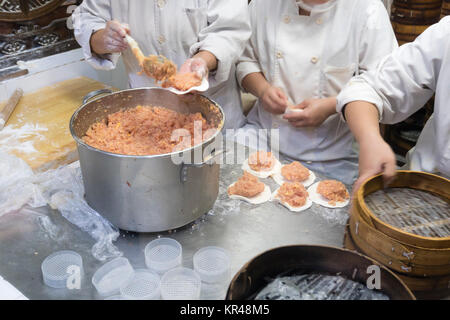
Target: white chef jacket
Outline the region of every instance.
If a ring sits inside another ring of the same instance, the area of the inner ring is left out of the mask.
[[[226,119],[225,128],[233,128],[240,127],[246,119],[243,115],[239,89],[235,76],[235,64],[251,34],[248,18],[248,8],[246,0],[233,0],[232,6],[228,0],[119,0],[85,0],[73,14],[75,36],[82,48],[86,59],[92,66],[98,69],[109,70],[115,68],[120,54],[113,54],[98,56],[91,51],[90,40],[92,33],[105,27],[106,21],[113,20],[129,24],[132,37],[137,41],[145,55],[154,54],[161,54],[173,61],[180,67],[185,61],[200,50],[206,50],[212,52],[218,59],[218,68],[209,78],[211,89],[205,94],[221,105],[225,111]],[[129,77],[129,86],[133,88],[155,86],[153,79],[135,73],[141,70],[130,48],[121,54]]]
[[[355,75],[375,67],[382,57],[388,54],[398,46],[385,8],[380,0],[332,0],[322,5],[315,6],[309,16],[299,16],[296,0],[253,0],[250,5],[250,16],[253,34],[243,56],[236,67],[239,84],[249,73],[262,72],[269,83],[283,89],[291,103],[298,104],[306,99],[331,97],[336,96],[349,80]],[[350,183],[357,175],[357,155],[352,150],[353,138],[346,124],[337,113],[329,118],[318,128],[296,128],[279,117],[264,110],[261,104],[258,100],[249,115],[247,128],[279,128],[280,152],[290,158],[300,160],[312,169]]]
[[[417,111],[436,93],[434,111],[433,115],[426,124],[415,147],[408,154],[408,169],[441,174],[450,178],[450,17],[445,17],[438,23],[430,27],[413,42],[404,45],[382,60],[376,69],[352,79],[338,97],[338,111],[342,111],[343,107],[350,102],[358,100],[367,101],[375,104],[378,109],[381,123],[389,124],[401,122]]]

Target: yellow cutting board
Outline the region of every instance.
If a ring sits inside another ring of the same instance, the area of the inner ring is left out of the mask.
[[[20,127],[27,123],[48,129],[49,130],[40,132],[41,137],[33,136],[25,139],[24,141],[32,141],[37,152],[29,154],[13,151],[13,153],[27,162],[34,171],[41,171],[67,164],[77,160],[78,156],[76,149],[76,144],[70,133],[69,126],[69,121],[75,110],[81,106],[83,98],[89,92],[105,88],[114,89],[100,82],[85,77],[81,77],[60,82],[23,96],[7,123],[9,125]],[[7,102],[2,102],[0,107],[5,104]]]

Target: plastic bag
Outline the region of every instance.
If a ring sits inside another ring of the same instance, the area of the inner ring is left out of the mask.
[[[119,231],[108,221],[88,205],[84,198],[84,189],[81,172],[77,162],[76,165],[64,166],[54,170],[50,170],[37,176],[37,182],[44,198],[52,209],[58,210],[67,220],[86,232],[98,242],[92,247],[92,253],[95,258],[102,261],[123,255],[112,243],[119,237]]]
[[[102,261],[123,255],[112,243],[119,237],[119,231],[108,221],[89,206],[84,199],[84,188],[80,168],[76,165],[65,166],[38,174],[34,174],[30,167],[23,160],[0,150],[0,216],[7,213],[17,211],[27,205],[33,208],[38,208],[49,205],[54,209],[59,210],[66,219],[87,233],[98,242],[92,247],[92,253],[95,258]],[[42,214],[40,220],[43,226],[53,232],[55,228],[45,218]]]
[[[34,179],[34,175],[31,169],[23,160],[4,152],[0,151],[0,216],[6,213],[16,211],[23,207],[26,204],[30,203],[37,207],[46,205],[45,201],[42,197],[40,191],[37,186],[33,183]]]

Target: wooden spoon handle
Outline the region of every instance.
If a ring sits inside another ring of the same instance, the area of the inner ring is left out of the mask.
[[[18,103],[23,94],[23,90],[19,88],[18,88],[9,99],[6,104],[0,112],[0,130],[2,130],[4,126],[5,126],[11,115]]]
[[[140,66],[142,67],[145,57],[136,41],[130,36],[128,35],[127,34],[125,38],[129,45],[132,50],[133,53],[138,61]]]

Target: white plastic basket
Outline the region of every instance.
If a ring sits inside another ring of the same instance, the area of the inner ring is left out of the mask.
[[[197,300],[200,298],[201,286],[201,280],[198,274],[194,270],[187,268],[177,268],[171,270],[164,274],[161,280],[161,296],[163,300]]]
[[[145,259],[147,267],[152,270],[160,274],[163,274],[169,270],[181,266],[182,262],[182,247],[180,243],[173,239],[169,238],[160,238],[150,242],[145,248]]]

